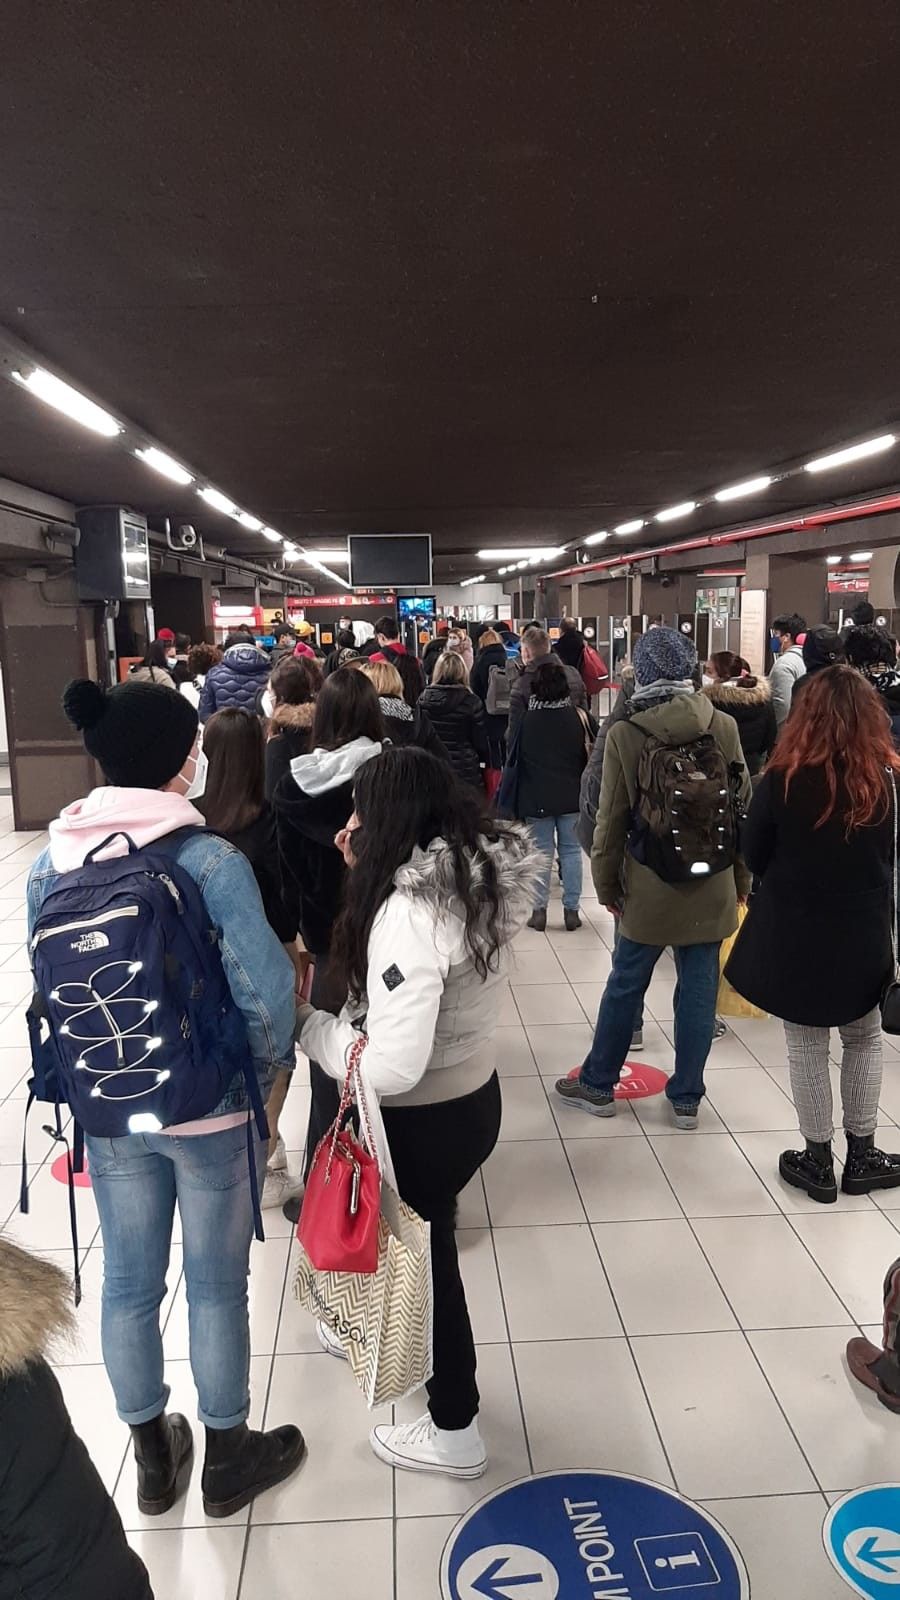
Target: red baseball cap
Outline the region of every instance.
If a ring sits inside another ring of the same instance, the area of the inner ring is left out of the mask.
[[[166,642],[175,642],[175,634],[171,629],[165,628],[160,628],[156,636],[158,640]]]

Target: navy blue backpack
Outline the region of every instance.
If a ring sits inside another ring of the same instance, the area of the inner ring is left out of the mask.
[[[269,1135],[243,1017],[230,994],[215,930],[197,884],[173,857],[192,829],[181,829],[141,850],[127,835],[112,834],[75,870],[61,875],[43,901],[32,931],[30,948],[36,990],[27,1017],[33,1068],[28,1105],[35,1099],[55,1106],[56,1126],[46,1131],[64,1143],[60,1107],[67,1104],[74,1117],[73,1151],[69,1158],[70,1202],[77,1271],[78,1259],[72,1172],[83,1170],[83,1135],[112,1138],[151,1132],[205,1117],[216,1109],[236,1079],[242,1076],[260,1139]],[[248,1148],[256,1234],[262,1239],[252,1122],[248,1117]],[[127,839],[128,855],[100,861],[94,860],[117,836]],[[28,1211],[28,1183],[23,1150],[22,1211]]]

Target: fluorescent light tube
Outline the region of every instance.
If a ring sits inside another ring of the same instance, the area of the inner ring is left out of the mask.
[[[11,374],[15,380],[44,402],[73,420],[106,437],[114,437],[124,431],[122,427],[112,416],[74,388],[44,369],[36,367],[27,378],[17,371]]]
[[[805,464],[805,471],[815,473],[844,465],[882,452],[892,447],[896,442],[896,435],[889,433],[853,446],[819,457]]]
[[[166,453],[154,447],[135,450],[135,455],[154,470],[173,481],[181,485],[187,485],[193,482],[193,476],[173,458]]]

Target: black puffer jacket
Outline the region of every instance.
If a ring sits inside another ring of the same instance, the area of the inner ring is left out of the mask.
[[[81,1440],[74,1432],[58,1382],[44,1358],[48,1342],[69,1328],[69,1284],[58,1268],[0,1239],[0,1600],[154,1600],[143,1562],[128,1547],[118,1513]]]
[[[222,661],[208,671],[200,698],[199,715],[201,723],[205,723],[215,712],[228,707],[236,707],[257,713],[261,691],[266,687],[271,668],[270,660],[250,642],[235,645],[226,651]]]
[[[429,751],[440,759],[449,762],[449,755],[426,712],[418,705],[413,709],[401,698],[390,696],[378,696],[387,739],[395,746],[414,744]]]
[[[489,764],[490,754],[484,708],[479,698],[463,685],[444,682],[430,685],[422,694],[419,704],[430,720],[449,757],[450,763],[460,779],[479,788],[483,787],[481,767]]]
[[[733,717],[737,724],[740,741],[746,764],[751,777],[760,773],[776,744],[778,729],[769,684],[765,678],[746,677],[704,685],[703,690],[715,708]]]

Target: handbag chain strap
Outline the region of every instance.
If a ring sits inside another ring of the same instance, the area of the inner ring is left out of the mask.
[[[356,1086],[356,1098],[370,1153],[378,1158],[359,1070],[360,1064],[367,1042],[367,1037],[363,1034],[355,1039],[348,1053],[348,1064],[337,1115],[334,1123],[325,1174],[325,1183],[329,1184],[338,1141],[344,1117],[351,1104],[354,1094],[354,1079]]]

